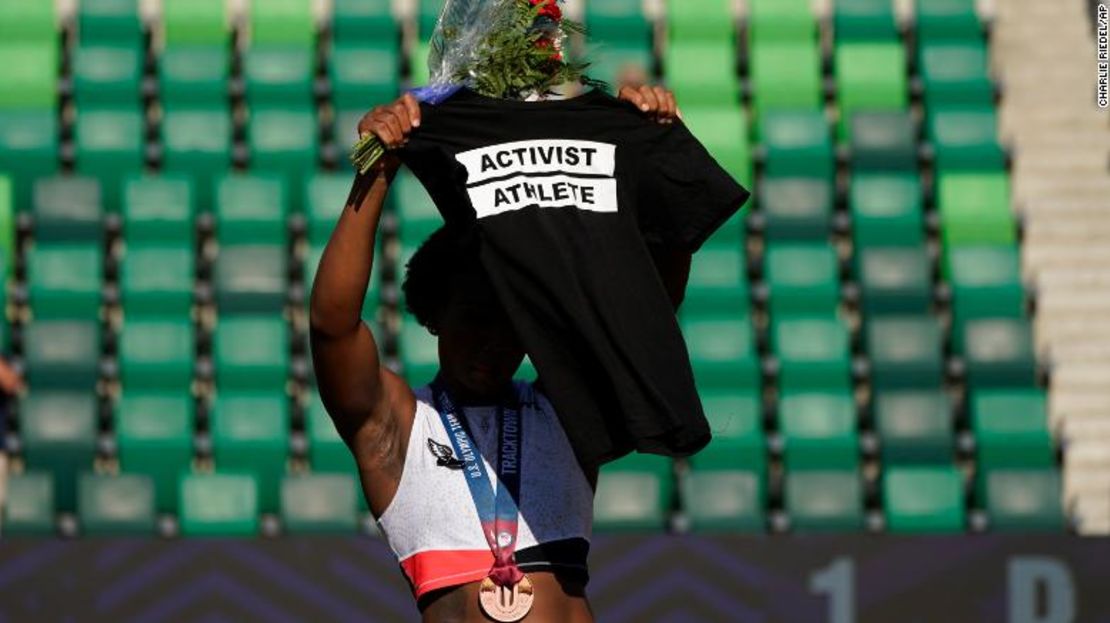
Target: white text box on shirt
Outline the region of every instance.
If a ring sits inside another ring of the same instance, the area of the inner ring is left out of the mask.
[[[618,212],[616,179],[594,178],[581,178],[564,175],[536,177],[519,176],[468,188],[468,194],[479,219],[532,206],[544,208],[571,207],[594,212]]]
[[[563,173],[574,175],[613,176],[615,171],[615,145],[593,141],[546,139],[504,143],[458,153],[455,157],[468,171],[468,184],[472,185],[491,179],[522,173],[534,174],[541,173]]]

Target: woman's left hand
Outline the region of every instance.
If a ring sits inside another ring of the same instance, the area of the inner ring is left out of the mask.
[[[663,87],[646,85],[636,86],[626,84],[619,89],[618,98],[633,104],[642,112],[660,123],[668,124],[673,122],[675,118],[682,119],[681,112],[678,108],[673,92]]]

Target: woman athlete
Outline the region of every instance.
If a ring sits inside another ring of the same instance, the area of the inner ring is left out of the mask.
[[[479,607],[479,582],[489,573],[492,556],[445,427],[430,387],[414,388],[380,364],[377,343],[361,316],[383,203],[401,161],[390,151],[371,171],[358,178],[322,256],[311,293],[311,350],[322,401],[356,460],[364,493],[414,592],[424,622],[488,621]],[[542,391],[542,384],[513,383],[513,375],[526,355],[480,266],[473,241],[444,227],[430,237],[411,258],[403,287],[407,304],[417,320],[438,338],[439,382],[464,417],[482,457],[496,454],[497,414],[508,404],[520,409],[520,523],[514,560],[534,586],[534,602],[524,621],[578,623],[594,620],[585,595],[586,560],[598,466],[579,465],[553,410]],[[410,94],[373,110],[360,121],[359,134],[375,133],[389,149],[400,148],[420,122],[420,107]],[[677,114],[673,94],[659,87],[622,87],[618,96],[661,123],[670,123]],[[660,263],[660,273],[677,275],[668,288],[680,298],[689,266],[687,258]]]

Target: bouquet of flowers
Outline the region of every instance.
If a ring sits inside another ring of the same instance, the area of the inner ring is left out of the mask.
[[[417,99],[434,104],[440,103],[464,85],[485,96],[509,99],[524,99],[532,95],[549,94],[554,86],[577,80],[587,84],[599,84],[583,75],[588,63],[567,61],[563,52],[567,35],[584,33],[583,25],[563,17],[557,0],[446,0],[431,41],[429,64],[431,78],[429,85],[412,91]],[[350,158],[360,173],[368,171],[385,152],[385,147],[372,133],[355,145]]]

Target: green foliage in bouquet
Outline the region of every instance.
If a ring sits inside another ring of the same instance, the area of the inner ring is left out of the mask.
[[[496,27],[480,42],[471,66],[463,68],[452,78],[455,82],[466,83],[478,93],[491,97],[510,99],[521,99],[532,93],[549,94],[553,87],[569,82],[581,80],[588,64],[584,62],[568,62],[562,57],[560,29],[567,34],[581,34],[585,32],[581,24],[561,17],[561,13],[554,13],[558,18],[554,20],[551,9],[559,10],[554,2],[531,5],[525,0],[501,3],[495,15]]]

